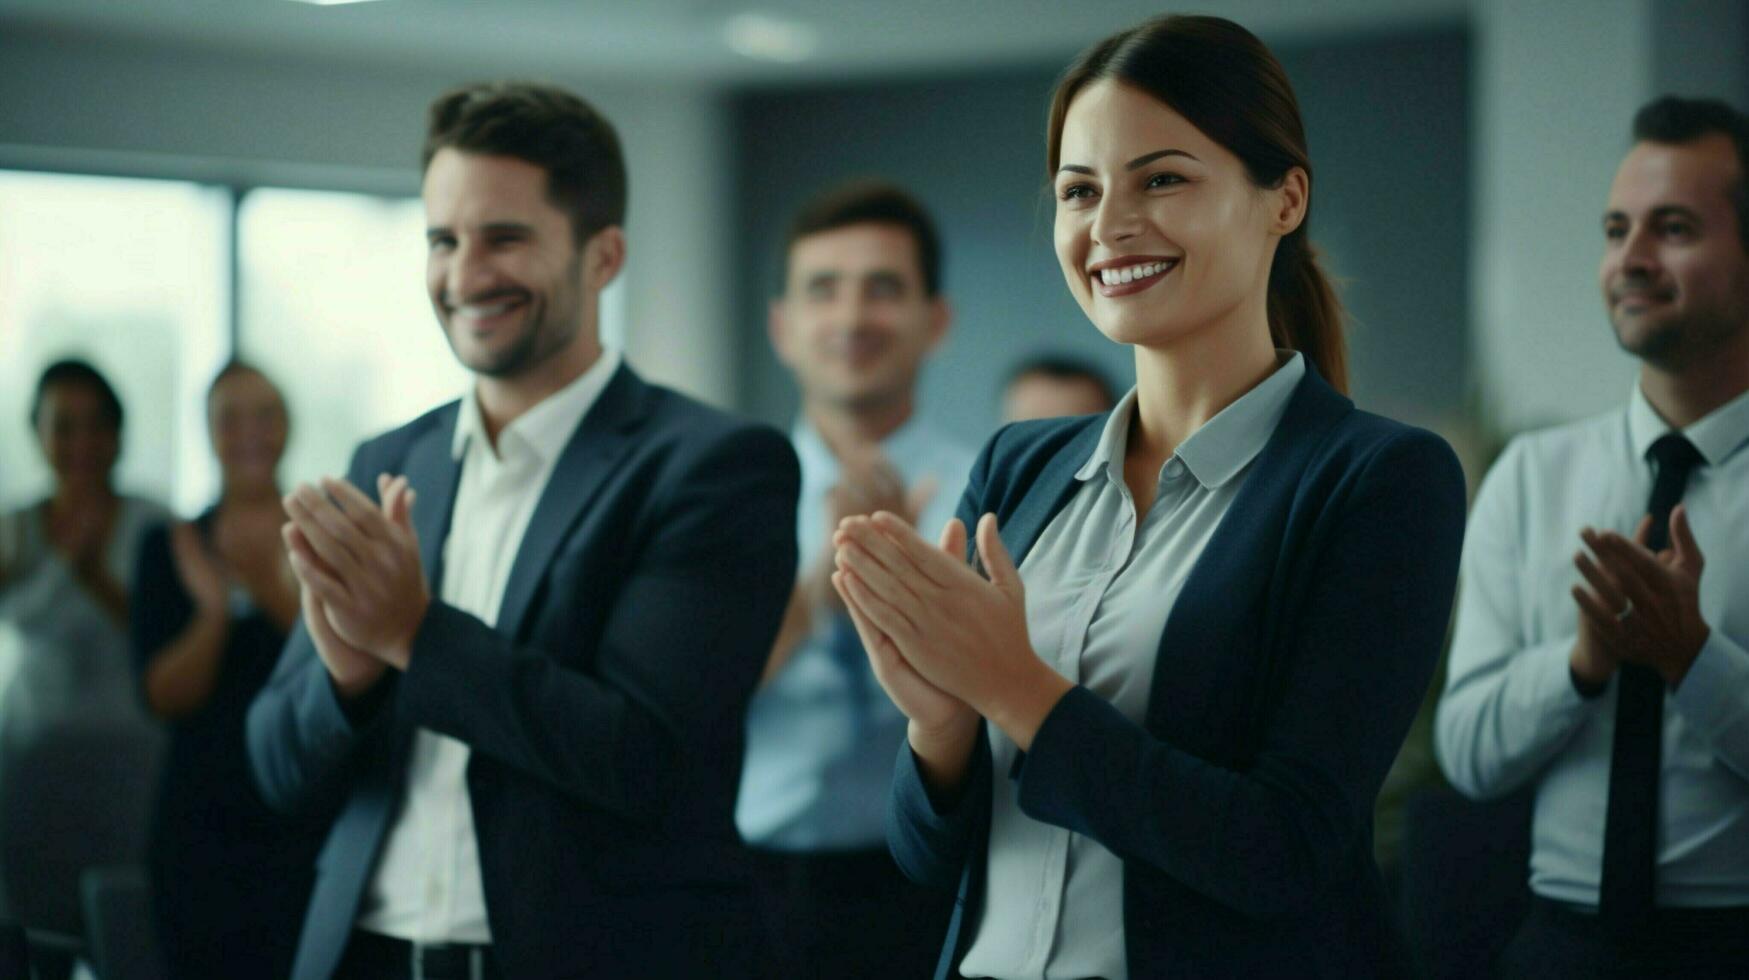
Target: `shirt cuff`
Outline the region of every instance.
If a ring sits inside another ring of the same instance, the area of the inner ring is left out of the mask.
[[[1571,669],[1572,638],[1564,637],[1526,649],[1519,657],[1526,684],[1525,691],[1531,704],[1566,713],[1576,713],[1598,702],[1614,684],[1613,676],[1599,692],[1588,697],[1577,688]]]
[[[1749,653],[1715,627],[1672,697],[1674,703],[1688,721],[1715,745],[1735,731],[1741,741],[1749,743],[1749,677]]]

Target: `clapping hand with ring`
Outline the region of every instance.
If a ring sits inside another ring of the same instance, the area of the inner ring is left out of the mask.
[[[1699,609],[1699,585],[1705,559],[1694,536],[1685,507],[1679,504],[1670,514],[1670,546],[1654,554],[1647,546],[1652,518],[1643,518],[1632,539],[1611,531],[1584,529],[1580,535],[1590,553],[1580,551],[1573,561],[1586,582],[1574,585],[1572,594],[1580,609],[1580,639],[1571,662],[1575,676],[1595,684],[1606,680],[1619,662],[1639,663],[1656,670],[1672,688],[1680,684],[1711,633]]]

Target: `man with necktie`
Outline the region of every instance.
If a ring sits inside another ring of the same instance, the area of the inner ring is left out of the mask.
[[[1455,787],[1478,799],[1536,785],[1530,878],[1534,908],[1501,963],[1508,977],[1721,977],[1749,974],[1749,118],[1716,101],[1664,97],[1643,107],[1634,120],[1635,143],[1618,170],[1605,212],[1600,284],[1617,340],[1642,366],[1625,410],[1514,439],[1483,484],[1471,519],[1448,683],[1436,722],[1438,757]]]
[[[947,331],[952,314],[941,288],[939,241],[932,220],[910,195],[889,183],[858,181],[827,189],[800,208],[787,235],[782,292],[771,304],[769,331],[776,353],[797,379],[803,403],[791,436],[803,473],[797,524],[801,572],[748,718],[747,755],[737,807],[737,826],[752,848],[755,891],[765,939],[765,974],[772,977],[925,977],[935,962],[951,911],[952,894],[918,887],[903,876],[886,848],[885,823],[893,757],[904,738],[906,721],[873,677],[864,650],[828,578],[833,571],[831,532],[844,517],[883,510],[903,515],[933,536],[951,516],[975,454],[915,412],[918,374]]]

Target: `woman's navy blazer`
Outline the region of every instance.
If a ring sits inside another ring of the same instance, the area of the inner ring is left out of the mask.
[[[1164,627],[1144,722],[1138,725],[1084,687],[1075,687],[1056,705],[1010,773],[993,774],[987,739],[980,739],[964,790],[948,806],[930,799],[908,747],[899,754],[889,822],[890,848],[910,878],[960,891],[937,976],[954,977],[980,916],[993,778],[1016,779],[1019,805],[1030,817],[1089,836],[1122,858],[1126,953],[1131,977],[1384,977],[1409,973],[1409,960],[1371,855],[1374,800],[1435,671],[1452,606],[1465,514],[1465,479],[1449,445],[1428,432],[1361,411],[1310,369],[1182,589]],[[958,511],[969,527],[985,511],[997,514],[1004,542],[1018,563],[1080,485],[1073,477],[1099,442],[1104,415],[1011,425],[997,432],[978,458]]]

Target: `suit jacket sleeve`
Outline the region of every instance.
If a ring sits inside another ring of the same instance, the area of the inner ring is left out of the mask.
[[[1350,494],[1318,520],[1334,522],[1307,537],[1313,551],[1299,603],[1281,625],[1285,657],[1279,696],[1251,765],[1239,770],[1215,765],[1153,736],[1085,687],[1074,688],[1060,700],[1039,729],[1019,774],[1018,803],[1032,817],[1091,836],[1125,860],[1144,863],[1241,914],[1260,919],[1293,917],[1315,906],[1348,863],[1372,819],[1373,801],[1431,678],[1449,618],[1464,519],[1464,480],[1449,447],[1429,433],[1413,432],[1388,439],[1361,468]]]
[[[799,468],[789,444],[772,429],[746,427],[712,444],[662,494],[651,529],[614,599],[589,674],[563,665],[543,651],[521,647],[470,614],[434,601],[415,639],[396,705],[415,724],[449,735],[588,804],[634,819],[658,819],[670,805],[673,785],[699,745],[740,735],[745,707],[786,605],[797,565],[794,513],[799,492]]]
[[[279,811],[291,811],[310,804],[319,794],[330,790],[363,741],[379,736],[386,713],[378,710],[396,682],[392,676],[383,677],[372,691],[356,701],[343,704],[300,616],[269,679],[252,703],[247,716],[246,738],[251,770],[264,801]],[[346,479],[372,499],[376,498],[374,474],[389,469],[369,442],[355,453]]]
[[[889,848],[904,874],[918,884],[947,889],[956,888],[975,833],[987,820],[992,796],[992,762],[988,739],[981,722],[979,736],[974,746],[964,786],[952,806],[944,806],[929,793],[908,743],[900,745],[889,803],[887,829]],[[991,439],[976,459],[955,515],[970,530],[976,527],[996,438]],[[968,534],[968,560],[975,547]]]

